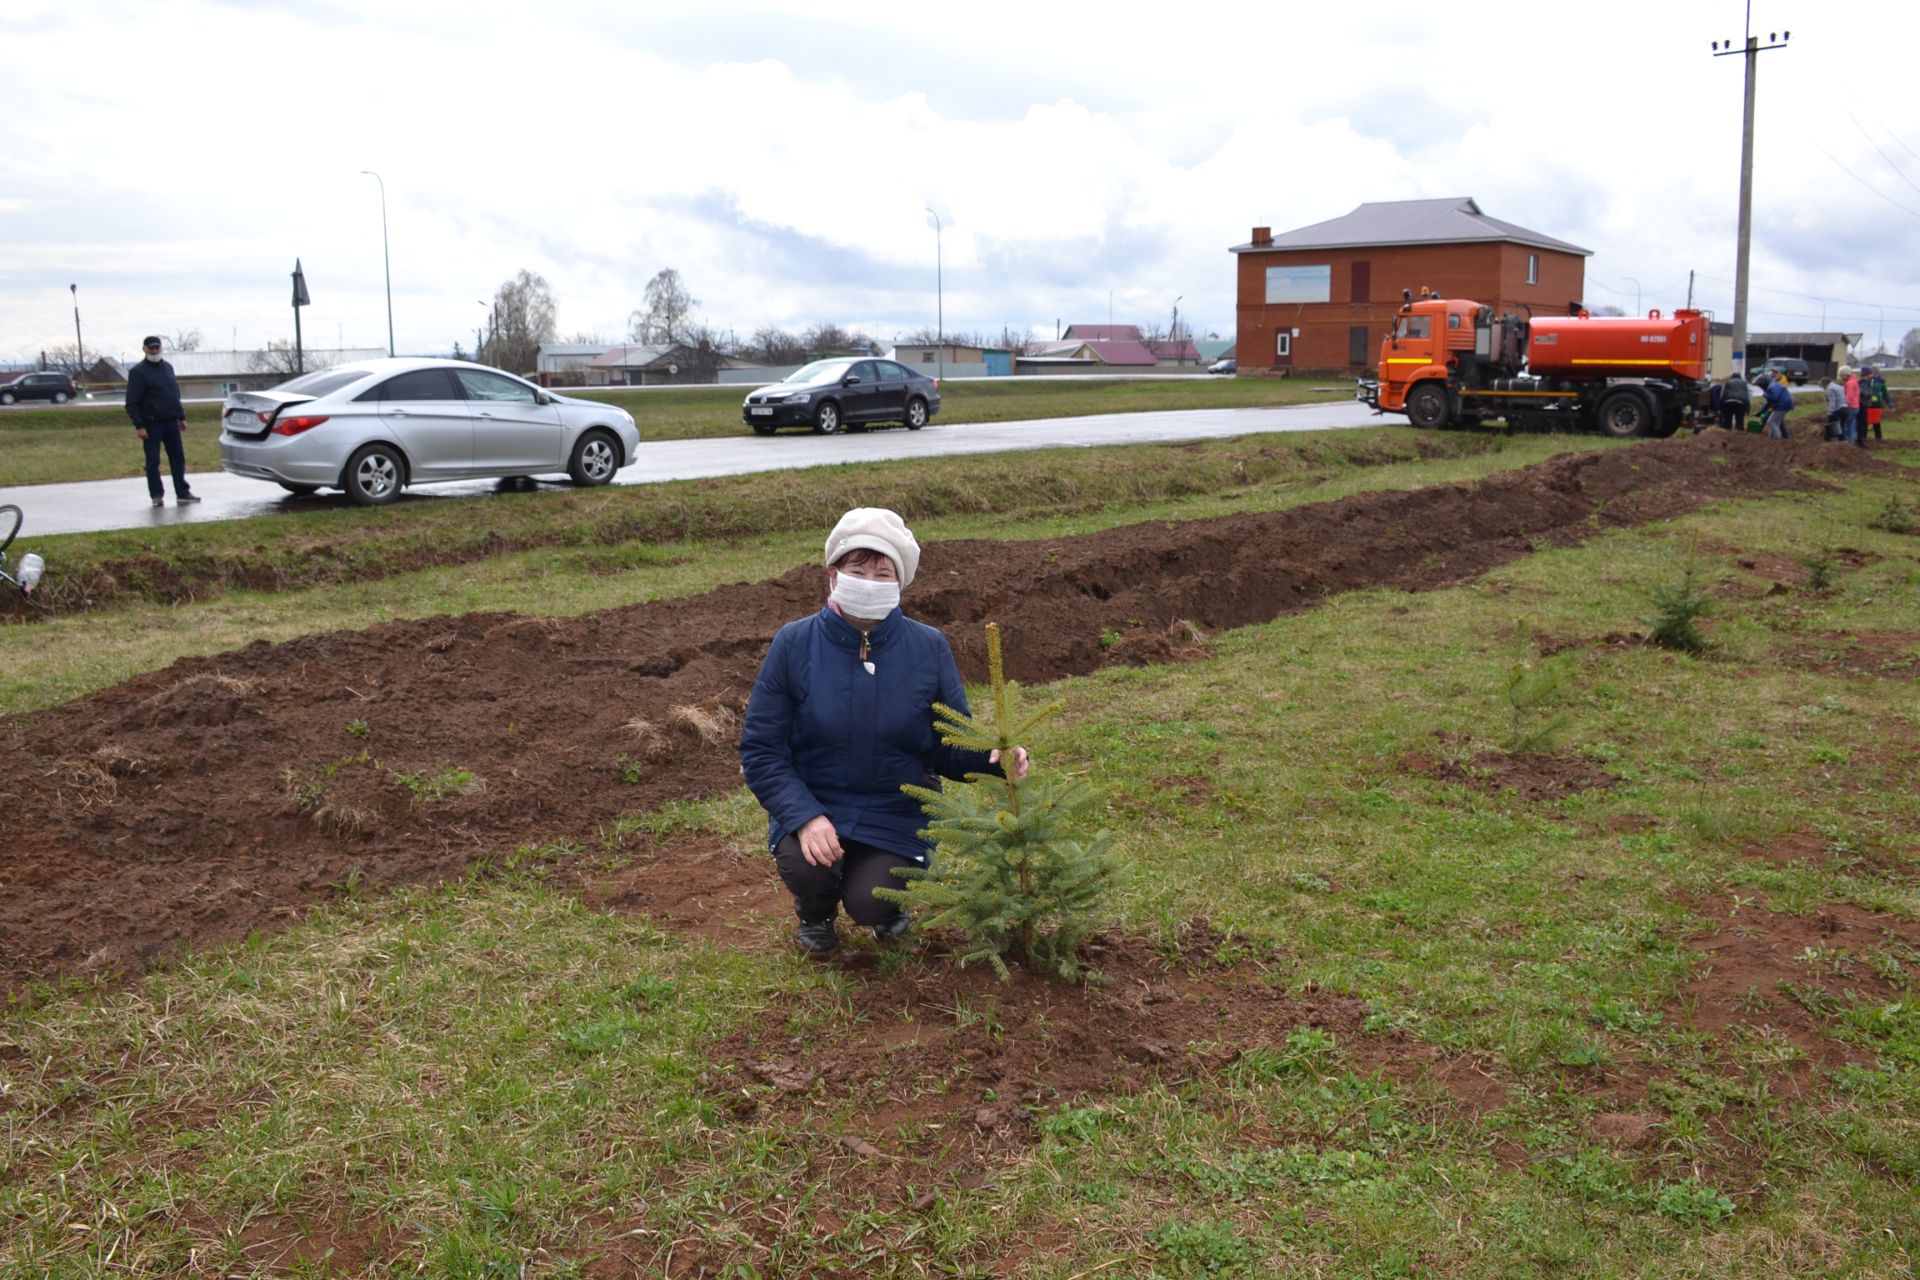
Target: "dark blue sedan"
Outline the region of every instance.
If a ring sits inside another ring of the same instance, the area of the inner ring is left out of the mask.
[[[806,426],[821,434],[834,434],[844,427],[857,430],[877,423],[899,423],[914,431],[924,426],[941,407],[937,379],[888,359],[836,358],[811,362],[777,384],[752,391],[743,402],[742,420],[760,435],[770,435],[781,426]]]

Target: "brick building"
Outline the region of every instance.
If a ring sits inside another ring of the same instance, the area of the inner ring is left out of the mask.
[[[1502,311],[1563,313],[1583,293],[1584,259],[1592,251],[1486,216],[1470,197],[1362,204],[1348,215],[1275,236],[1265,227],[1253,227],[1251,242],[1231,248],[1237,260],[1237,359],[1240,373],[1277,373],[1295,369],[1358,373],[1371,368],[1405,290],[1430,287],[1445,296],[1475,299]]]

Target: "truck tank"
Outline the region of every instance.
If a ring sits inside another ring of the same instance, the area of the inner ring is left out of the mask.
[[[1668,317],[1656,311],[1644,318],[1576,316],[1538,317],[1531,320],[1528,348],[1528,371],[1536,377],[1587,379],[1607,377],[1706,380],[1709,355],[1708,319],[1703,312],[1683,309]]]

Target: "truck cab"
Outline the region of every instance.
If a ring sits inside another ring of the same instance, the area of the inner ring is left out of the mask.
[[[1409,413],[1419,425],[1437,425],[1437,421],[1451,416],[1449,382],[1456,378],[1463,360],[1472,362],[1476,354],[1476,326],[1485,329],[1484,307],[1470,300],[1442,298],[1425,290],[1416,301],[1408,294],[1389,333],[1382,341],[1376,380],[1363,382],[1360,398],[1382,412]],[[1410,399],[1420,402],[1410,409]]]

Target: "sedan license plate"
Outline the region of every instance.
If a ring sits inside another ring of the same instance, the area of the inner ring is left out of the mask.
[[[771,416],[774,411],[772,407],[768,406],[757,406],[750,409],[750,414],[758,416]]]

